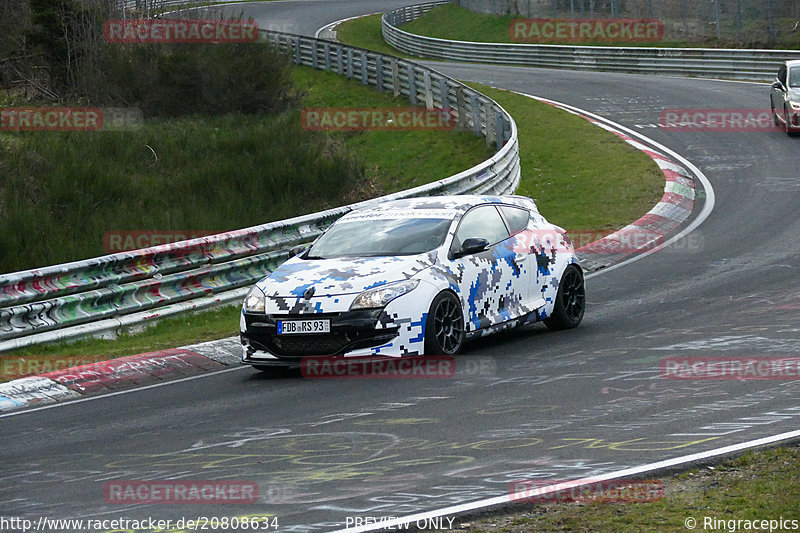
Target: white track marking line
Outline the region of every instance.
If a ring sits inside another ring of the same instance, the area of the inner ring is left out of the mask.
[[[537,495],[543,495],[570,487],[577,487],[583,485],[633,476],[699,461],[760,446],[764,446],[785,440],[800,438],[800,430],[793,431],[749,441],[724,447],[629,468],[605,474],[552,485],[545,487],[536,487]],[[517,500],[509,494],[468,503],[451,506],[435,510],[406,516],[384,521],[380,525],[362,526],[336,530],[331,533],[359,533],[379,530],[411,522],[471,511],[493,506],[512,503]]]
[[[230,368],[203,374],[147,385],[140,387],[95,396],[91,396],[64,402],[38,407],[16,411],[0,415],[0,419],[58,407],[72,405],[85,402],[102,399],[145,390],[208,377],[229,372],[247,369],[252,367],[242,365],[241,367]]]

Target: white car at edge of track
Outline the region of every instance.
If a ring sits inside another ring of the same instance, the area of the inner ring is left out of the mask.
[[[257,283],[244,300],[240,321],[240,336],[243,348],[242,362],[264,371],[275,366],[299,366],[305,356],[357,357],[386,356],[398,357],[428,354],[456,355],[468,339],[540,320],[553,329],[575,328],[582,320],[585,308],[584,274],[565,230],[544,220],[532,199],[521,196],[489,196],[463,195],[414,198],[384,202],[348,213],[331,225],[317,240]]]

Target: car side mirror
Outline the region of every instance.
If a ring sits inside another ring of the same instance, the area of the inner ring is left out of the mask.
[[[772,88],[775,89],[782,89],[783,85],[779,80],[776,80],[776,81],[772,83]]]
[[[295,257],[304,253],[309,249],[309,245],[305,244],[301,244],[303,245],[298,245],[290,249],[290,257]]]
[[[463,242],[461,247],[455,256],[459,257],[472,254],[477,253],[484,251],[488,247],[489,243],[487,239],[481,238],[468,238]]]

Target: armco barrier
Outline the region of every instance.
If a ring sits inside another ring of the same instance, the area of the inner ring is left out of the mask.
[[[42,268],[0,275],[0,351],[46,342],[100,333],[174,313],[240,300],[250,286],[288,257],[290,247],[311,241],[340,216],[359,206],[391,199],[429,195],[460,194],[505,194],[515,191],[520,176],[519,155],[516,125],[510,115],[492,100],[455,80],[430,69],[401,59],[318,39],[277,32],[262,32],[264,37],[292,56],[296,63],[339,73],[381,90],[408,97],[412,104],[435,108],[453,109],[458,125],[486,138],[487,144],[499,148],[494,156],[470,169],[439,181],[365,202],[222,234]]]
[[[582,70],[607,71],[661,75],[673,75],[759,81],[767,82],[774,80],[780,62],[790,59],[800,59],[800,50],[767,50],[584,46],[522,44],[452,41],[408,33],[399,28],[402,24],[412,21],[434,7],[449,2],[437,1],[404,7],[385,13],[382,17],[382,31],[385,41],[403,52],[421,57],[448,60]]]

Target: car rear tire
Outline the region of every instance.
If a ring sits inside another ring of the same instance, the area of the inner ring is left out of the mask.
[[[425,353],[437,355],[456,355],[463,345],[465,337],[463,313],[459,299],[451,292],[445,291],[438,294],[434,299],[430,307],[426,323],[425,336]]]
[[[576,328],[582,320],[585,309],[585,288],[583,274],[579,268],[571,264],[565,270],[560,283],[553,312],[544,322],[548,328],[557,330]]]

